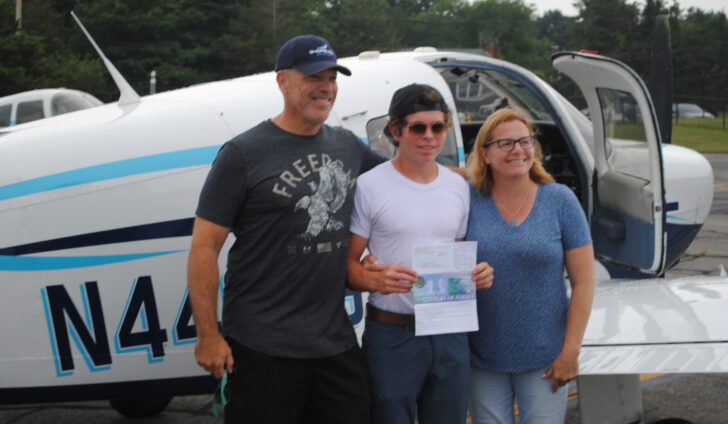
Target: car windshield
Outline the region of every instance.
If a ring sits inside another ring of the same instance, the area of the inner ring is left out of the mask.
[[[692,104],[678,104],[678,109],[680,113],[695,113],[699,114],[704,112],[703,111],[698,105]]]

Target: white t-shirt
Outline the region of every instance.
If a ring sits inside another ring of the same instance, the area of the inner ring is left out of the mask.
[[[465,236],[469,211],[469,190],[466,182],[461,176],[438,164],[438,175],[433,182],[426,184],[417,183],[400,174],[389,160],[360,176],[357,181],[354,210],[352,215],[350,232],[368,239],[368,248],[380,264],[402,265],[411,267],[413,245],[450,242]],[[371,293],[368,301],[377,308],[393,312],[410,314],[414,312],[413,293],[403,294],[395,293],[386,295]]]

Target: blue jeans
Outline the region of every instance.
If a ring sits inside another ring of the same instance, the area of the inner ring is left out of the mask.
[[[367,319],[363,340],[363,348],[372,381],[372,424],[413,424],[416,416],[420,424],[440,424],[466,423],[468,377],[470,367],[467,335],[463,333],[415,337],[413,329]]]
[[[566,404],[568,392],[568,385],[560,387],[555,394],[551,390],[551,379],[542,378],[548,367],[520,373],[502,373],[487,371],[474,366],[471,368],[470,385],[470,397],[469,408],[473,424],[510,424],[515,422],[514,411],[514,400],[518,403],[520,424],[563,424],[565,419]]]

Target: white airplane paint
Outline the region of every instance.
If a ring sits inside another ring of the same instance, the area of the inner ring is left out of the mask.
[[[283,108],[274,73],[270,72],[137,98],[126,94],[123,101],[19,126],[0,132],[0,281],[4,293],[0,300],[0,402],[7,403],[210,393],[215,383],[194,361],[195,333],[187,298],[186,266],[193,216],[200,188],[219,147],[235,135],[275,115]],[[726,276],[671,280],[624,279],[626,268],[633,274],[659,275],[679,258],[704,222],[712,203],[713,179],[709,162],[695,151],[672,145],[661,145],[651,101],[640,78],[623,64],[601,56],[577,53],[557,54],[553,65],[575,80],[585,94],[594,124],[545,82],[520,66],[482,56],[424,48],[402,53],[367,52],[341,61],[354,75],[339,78],[339,95],[328,123],[348,128],[374,148],[391,155],[391,146],[381,133],[393,91],[414,81],[436,86],[454,111],[454,124],[440,162],[462,167],[467,149],[483,120],[501,101],[522,108],[537,124],[549,171],[575,191],[591,223],[599,263],[614,264],[600,267],[597,295],[581,358],[580,396],[584,405],[595,399],[618,398],[620,388],[605,388],[600,379],[651,372],[728,372],[728,284]],[[360,335],[363,327],[363,295],[350,292],[343,301]],[[327,158],[317,157],[282,170],[293,185],[297,175],[316,171]],[[591,422],[627,422],[600,411]],[[639,405],[620,406],[631,414],[639,413]],[[590,412],[582,408],[582,422],[590,422]]]

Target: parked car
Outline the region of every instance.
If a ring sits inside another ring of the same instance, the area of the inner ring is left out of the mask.
[[[7,96],[0,98],[0,127],[4,127],[29,122],[36,120],[98,106],[104,103],[89,93],[83,91],[61,88],[54,89],[41,89],[28,91]]]
[[[713,114],[705,110],[697,104],[689,103],[679,103],[677,104],[673,104],[673,118],[699,118],[714,119],[715,117]]]

